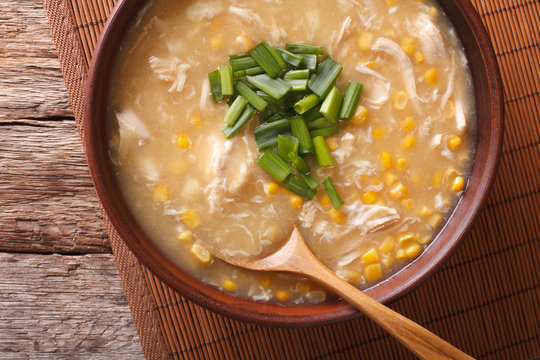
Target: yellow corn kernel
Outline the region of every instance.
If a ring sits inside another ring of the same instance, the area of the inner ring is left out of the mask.
[[[370,60],[365,60],[361,62],[361,65],[369,68],[373,70],[376,69],[376,63],[374,61]]]
[[[420,245],[415,243],[416,244],[412,244],[405,249],[405,257],[409,259],[411,259],[417,257],[421,251],[421,249]]]
[[[332,136],[330,137],[325,138],[328,149],[332,152],[336,150],[337,150],[338,147],[336,138]]]
[[[194,210],[190,209],[186,211],[185,211],[181,216],[182,221],[188,226],[193,229],[200,225],[200,221],[198,213]]]
[[[365,107],[361,105],[357,107],[357,109],[355,114],[350,121],[354,125],[358,126],[366,122],[369,118],[369,110]]]
[[[408,103],[409,95],[404,91],[398,91],[394,96],[393,103],[394,107],[398,110],[402,110],[406,108]]]
[[[389,254],[393,249],[395,244],[395,241],[393,237],[391,236],[387,236],[384,242],[380,245],[379,250],[385,254]]]
[[[454,150],[458,149],[461,145],[462,141],[460,137],[456,136],[454,136],[447,140],[447,145],[449,149]]]
[[[160,184],[155,187],[153,191],[153,200],[156,202],[163,202],[168,201],[170,197],[170,193],[169,188],[167,185]]]
[[[222,285],[224,289],[231,292],[237,289],[237,287],[236,283],[229,279],[225,279],[222,281]]]
[[[410,116],[401,122],[401,128],[405,131],[413,131],[416,126],[415,121],[413,117]]]
[[[202,246],[198,244],[193,244],[190,250],[190,251],[194,257],[195,256],[201,263],[206,264],[210,262],[211,258],[210,252],[205,248]]]
[[[297,290],[303,293],[307,293],[307,292],[311,291],[311,282],[307,280],[302,280],[304,281],[300,281],[297,286]]]
[[[387,5],[390,6],[394,6],[396,4],[396,0],[386,0]]]
[[[403,246],[406,245],[412,242],[412,243],[416,242],[416,235],[411,232],[406,232],[408,233],[403,233],[398,236],[398,242],[401,247],[405,247]]]
[[[339,277],[346,281],[350,283],[356,283],[360,282],[361,278],[361,274],[357,271],[351,270],[347,270],[343,269],[345,270],[338,270],[336,273]]]
[[[169,168],[172,174],[177,175],[182,175],[186,170],[187,166],[184,160],[178,159],[180,160],[176,160],[171,163]]]
[[[186,242],[191,242],[193,237],[193,235],[191,231],[189,230],[183,230],[177,234],[177,239]]]
[[[271,277],[270,275],[266,275],[262,278],[261,283],[261,285],[266,289],[268,289],[271,285],[272,282]]]
[[[405,249],[398,249],[396,252],[396,258],[400,260],[406,259],[406,256]]]
[[[418,240],[419,244],[423,245],[427,244],[431,241],[432,237],[431,235],[424,235],[426,236],[418,237]]]
[[[415,40],[414,38],[410,36],[406,36],[406,37],[402,39],[401,46],[402,50],[409,55],[414,53],[415,51]]]
[[[327,206],[331,204],[331,200],[327,194],[324,194],[320,200],[320,204],[323,206]]]
[[[180,147],[184,149],[189,149],[191,145],[189,138],[187,134],[179,134],[176,141],[176,144]]]
[[[434,17],[438,16],[439,11],[438,10],[436,7],[432,6],[429,10],[429,14]]]
[[[424,61],[424,57],[422,53],[418,51],[417,50],[414,54],[415,61],[419,64],[423,63]]]
[[[212,37],[210,40],[210,46],[214,49],[219,49],[223,46],[223,42],[222,38],[218,37]]]
[[[393,174],[389,172],[386,172],[384,176],[384,181],[387,186],[389,186],[397,180],[397,177]]]
[[[197,127],[201,125],[201,117],[198,115],[192,115],[190,118],[190,123],[193,127]]]
[[[404,199],[406,200],[402,200],[402,206],[405,210],[409,211],[412,210],[413,206],[413,201],[410,199]]]
[[[404,137],[402,141],[402,148],[405,150],[407,150],[411,148],[415,143],[415,138],[413,135],[409,134]]]
[[[385,264],[386,268],[390,268],[394,262],[394,258],[393,256],[389,256],[385,258],[381,261]]]
[[[407,166],[407,159],[404,157],[398,157],[396,160],[396,167],[401,170],[405,170]]]
[[[397,184],[393,186],[390,190],[390,194],[397,200],[402,200],[407,197],[408,197],[409,194],[407,188],[401,183],[397,183]]]
[[[433,211],[428,208],[425,206],[423,206],[419,212],[420,216],[424,217],[428,217],[433,214]]]
[[[375,281],[382,277],[382,273],[381,268],[379,264],[370,264],[368,265],[367,265],[364,271],[364,276],[365,280],[370,282]]]
[[[428,221],[431,226],[435,229],[439,226],[442,220],[442,216],[440,214],[434,213],[435,214],[431,215]]]
[[[436,172],[433,176],[432,180],[432,184],[435,186],[440,186],[442,184],[443,176],[442,172]]]
[[[375,249],[370,249],[363,254],[361,258],[364,263],[369,264],[376,262],[377,262],[378,258],[378,257],[377,253]]]
[[[449,167],[445,172],[443,176],[443,181],[445,184],[450,183],[451,180],[456,179],[454,178],[461,175],[459,171],[452,167]]]
[[[379,140],[384,138],[386,134],[386,130],[381,128],[376,128],[372,130],[372,134],[375,139]]]
[[[276,291],[276,297],[279,301],[284,302],[288,301],[290,299],[291,295],[289,291],[287,290],[280,290]]]
[[[373,34],[369,32],[364,32],[359,36],[358,43],[359,49],[365,51],[369,51],[371,50],[371,46],[373,39]]]
[[[457,176],[454,180],[451,186],[452,191],[457,192],[459,192],[463,190],[464,186],[464,178],[460,176]]]
[[[380,167],[385,170],[387,170],[391,168],[393,163],[393,159],[391,155],[391,154],[386,151],[382,151],[380,154],[379,159]]]
[[[372,191],[369,191],[362,194],[361,199],[365,204],[372,204],[377,202],[378,200],[378,196],[376,192]]]
[[[444,110],[445,115],[446,119],[450,119],[454,117],[455,113],[455,107],[454,103],[450,100],[446,103]]]
[[[245,52],[246,52],[250,51],[253,47],[254,46],[253,42],[250,37],[245,34],[241,34],[236,37],[236,41],[240,44]]]
[[[294,195],[295,196],[291,196],[289,200],[292,207],[297,208],[301,208],[303,204],[303,200],[300,196]]]
[[[334,208],[328,212],[328,214],[332,220],[336,223],[340,224],[344,222],[346,219],[346,215],[342,212]]]
[[[279,186],[277,183],[273,182],[268,182],[267,184],[266,182],[264,186],[266,194],[271,195],[276,194],[279,190]]]
[[[437,85],[439,80],[438,77],[438,73],[437,69],[433,68],[429,68],[424,74],[424,77],[425,81],[432,85]]]

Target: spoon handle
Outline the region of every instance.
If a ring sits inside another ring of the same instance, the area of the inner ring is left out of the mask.
[[[339,277],[312,256],[310,260],[305,262],[303,268],[303,273],[313,278],[317,281],[325,285],[339,295],[347,302],[355,307],[388,332],[419,357],[423,359],[474,359],[418,324],[378,302]],[[306,266],[309,261],[310,265]]]

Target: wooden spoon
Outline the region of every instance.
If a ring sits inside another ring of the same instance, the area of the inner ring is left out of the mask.
[[[213,254],[218,258],[233,265],[248,269],[262,271],[283,271],[307,276],[320,283],[332,290],[347,302],[355,307],[397,339],[410,350],[422,359],[474,359],[421,326],[378,302],[347,282],[341,279],[324,265],[311,253],[297,227],[295,226],[289,239],[275,252],[265,257],[257,259],[233,259],[217,253]]]

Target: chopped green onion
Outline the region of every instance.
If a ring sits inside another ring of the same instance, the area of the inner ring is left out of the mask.
[[[271,122],[265,123],[255,128],[253,132],[254,132],[255,137],[259,150],[278,145],[278,135],[290,133],[289,132],[291,124],[288,119],[282,119]]]
[[[315,158],[317,163],[319,167],[329,166],[334,164],[332,156],[328,148],[325,140],[323,136],[317,136],[312,139],[314,148]]]
[[[233,74],[233,79],[238,79],[242,78],[246,76],[246,71],[244,70],[237,70],[239,71],[234,71]]]
[[[245,74],[248,76],[252,76],[255,75],[262,74],[266,71],[259,66],[255,66],[257,67],[250,68],[245,70]]]
[[[337,124],[333,124],[333,125],[327,127],[311,130],[310,131],[310,136],[313,138],[319,136],[327,137],[338,133],[339,129]]]
[[[296,153],[291,151],[288,155],[288,159],[289,163],[291,163],[295,169],[304,174],[309,174],[310,172],[310,168],[308,163],[300,156]],[[279,144],[279,139],[278,141],[278,146]]]
[[[232,105],[237,96],[238,95],[231,95],[233,96],[229,96],[227,102],[226,102],[229,107]]]
[[[284,161],[289,161],[289,156],[288,158],[289,153],[298,153],[299,142],[297,138],[293,136],[283,135],[278,135],[277,140],[278,154]]]
[[[322,55],[324,52],[324,47],[322,46],[317,46],[298,44],[286,44],[286,49],[291,52],[294,53],[309,54]]]
[[[222,94],[225,95],[233,95],[234,91],[233,90],[233,79],[232,68],[229,66],[220,66],[218,69],[219,71],[222,90]]]
[[[305,91],[307,88],[307,84],[308,80],[306,79],[292,79],[290,80],[286,80],[285,82],[289,84],[291,87],[291,91]]]
[[[281,69],[285,69],[286,67],[286,65],[283,59],[275,48],[265,43],[263,43],[264,46],[267,50],[274,58],[277,62],[281,68]]]
[[[288,51],[283,49],[277,48],[277,51],[279,51],[284,61],[294,67],[299,68],[304,62],[304,58],[301,56],[299,56]]]
[[[262,98],[266,101],[271,104],[280,106],[284,104],[284,100],[285,100],[283,97],[279,99],[275,99],[275,98],[262,91],[258,90],[257,89],[256,93],[258,96]]]
[[[208,74],[208,77],[212,94],[215,103],[219,103],[222,101],[224,97],[221,90],[221,82],[219,70],[216,70]]]
[[[319,185],[315,179],[310,175],[302,174],[304,173],[299,173],[300,176],[308,186],[310,189],[315,190],[319,187]]]
[[[244,70],[258,66],[257,62],[250,56],[244,56],[246,57],[237,58],[233,58],[229,57],[229,61],[231,65],[233,72],[240,70]]]
[[[242,111],[248,102],[244,97],[238,95],[228,110],[225,116],[223,121],[228,125],[232,127],[233,126],[234,126],[240,115],[241,115]]]
[[[298,79],[309,79],[310,72],[309,69],[303,69],[301,70],[291,70],[286,73],[285,72],[284,79],[285,81],[289,80]]]
[[[337,209],[341,207],[344,203],[344,202],[339,195],[332,182],[330,177],[327,177],[323,182],[326,192],[328,195],[335,209]]]
[[[256,112],[255,108],[248,104],[247,104],[242,113],[236,122],[233,127],[227,125],[221,130],[226,139],[229,139],[235,135],[253,116]]]
[[[315,191],[310,188],[306,183],[306,182],[299,177],[292,174],[288,176],[283,184],[284,187],[290,191],[309,200],[313,199],[315,195]]]
[[[251,50],[250,53],[251,56],[259,65],[270,77],[275,78],[282,69],[281,65],[278,62],[273,55],[267,48],[263,42]]]
[[[302,116],[291,118],[288,120],[290,121],[292,134],[299,140],[299,154],[303,155],[309,153],[313,152],[313,144],[308,130],[305,122]]]
[[[333,122],[324,117],[317,118],[319,119],[314,120],[307,124],[307,126],[310,131],[312,130],[325,128],[337,125]]]
[[[330,56],[328,56],[318,65],[316,74],[311,77],[308,84],[309,89],[322,98],[326,96],[333,86],[337,78],[341,72],[343,68],[340,64],[336,63]]]
[[[280,79],[273,79],[266,74],[262,74],[254,76],[246,76],[248,83],[263,91],[276,99],[280,99],[291,90],[291,86],[284,81]]]
[[[279,182],[283,182],[291,172],[290,167],[272,150],[267,150],[256,162],[269,174],[275,179]]]
[[[320,113],[320,109],[321,105],[319,104],[302,114],[302,115],[307,124],[308,123],[317,119],[324,116]]]
[[[320,112],[329,120],[333,122],[336,122],[337,117],[342,104],[343,99],[343,95],[335,85],[330,91],[324,100],[322,104]]]
[[[310,94],[297,102],[294,104],[294,108],[296,112],[300,114],[304,114],[307,111],[315,106],[319,103],[320,99],[316,94]]]
[[[304,61],[303,68],[311,70],[315,70],[317,66],[317,55],[307,54],[296,54],[299,56],[303,57]]]
[[[260,111],[264,109],[268,104],[264,99],[259,96],[251,89],[244,83],[238,80],[235,85],[235,89],[239,95],[243,96],[246,100],[258,110]]]
[[[353,115],[357,105],[363,89],[363,84],[356,82],[350,81],[347,88],[341,108],[339,115],[339,118],[350,119]]]

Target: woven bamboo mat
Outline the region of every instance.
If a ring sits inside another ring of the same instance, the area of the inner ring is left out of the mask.
[[[532,358],[540,355],[540,264],[540,0],[472,0],[492,39],[504,81],[506,118],[503,151],[497,177],[486,206],[470,234],[446,265],[419,288],[391,307],[427,328],[477,358],[502,359]],[[178,358],[226,359],[233,358],[359,358],[404,359],[413,357],[403,347],[366,319],[362,318],[330,326],[296,329],[266,328],[231,320],[206,310],[184,299],[156,278],[137,261],[107,222],[107,228],[116,260],[145,354],[149,359]],[[82,119],[83,90],[89,64],[100,33],[116,1],[112,0],[44,0],[75,115],[78,122]]]

